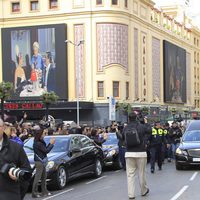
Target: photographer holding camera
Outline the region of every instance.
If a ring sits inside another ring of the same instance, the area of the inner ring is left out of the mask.
[[[0,199],[3,200],[8,200],[12,199],[15,200],[19,200],[23,199],[29,186],[28,181],[31,177],[32,176],[31,172],[31,168],[26,154],[24,151],[23,147],[15,142],[9,140],[7,136],[4,132],[5,127],[2,119],[0,119]]]
[[[55,138],[51,138],[50,141],[50,142],[47,146],[44,140],[45,135],[46,135],[45,131],[44,131],[46,127],[40,126],[34,128],[35,134],[33,147],[34,153],[34,157],[36,173],[35,176],[32,189],[32,197],[35,198],[40,198],[46,196],[50,196],[51,194],[47,189],[46,181],[47,175],[46,170],[46,166],[48,162],[48,158],[47,155],[51,150],[54,146],[55,142]],[[38,186],[40,179],[41,181],[41,195],[38,191]]]

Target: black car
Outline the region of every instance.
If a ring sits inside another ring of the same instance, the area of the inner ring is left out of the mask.
[[[104,142],[102,147],[104,152],[105,157],[104,162],[105,166],[111,166],[116,169],[120,169],[122,168],[122,164],[120,160],[119,154],[118,139],[116,133],[108,133],[108,137],[105,143]]]
[[[82,135],[64,135],[60,136],[54,136],[56,141],[54,147],[48,155],[48,163],[46,167],[47,173],[47,180],[49,185],[52,185],[58,189],[63,189],[66,185],[67,181],[77,178],[81,176],[90,174],[96,177],[100,177],[102,173],[103,162],[104,156],[102,149],[94,144],[93,141],[86,136]],[[34,167],[34,155],[32,147],[33,147],[33,143],[34,139],[32,138],[25,143],[24,148],[28,157],[32,167]],[[51,137],[47,135],[44,139],[47,144],[49,143]]]
[[[183,167],[196,166],[200,166],[200,120],[194,120],[196,121],[192,121],[189,125],[181,140],[180,146],[177,148],[176,153],[176,169],[179,170],[183,169]]]

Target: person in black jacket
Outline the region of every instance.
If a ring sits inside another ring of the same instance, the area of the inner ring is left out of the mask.
[[[166,145],[168,149],[169,146],[168,141],[167,141],[163,130],[159,121],[157,121],[156,123],[155,121],[155,125],[152,129],[152,132],[148,139],[149,140],[150,150],[151,157],[150,161],[151,165],[151,173],[154,173],[155,171],[155,164],[157,158],[157,163],[160,171],[161,170],[162,170],[163,151],[162,149],[163,145]]]
[[[178,147],[180,143],[180,139],[182,136],[182,132],[180,128],[178,126],[177,122],[173,122],[172,125],[171,129],[169,131],[169,139],[171,144],[172,158],[173,159],[175,159],[175,152]]]
[[[0,170],[1,172],[3,166],[5,166],[5,164],[10,164],[15,165],[17,169],[18,168],[26,170],[31,172],[31,168],[26,154],[24,151],[23,147],[17,143],[12,141],[8,139],[7,135],[4,132],[4,123],[0,118]],[[18,180],[17,177],[13,176],[11,172],[11,170],[9,170],[8,174],[6,174],[0,173],[0,200],[21,200],[23,199],[25,195],[29,185],[28,181],[26,181]]]
[[[51,138],[50,142],[47,146],[44,140],[45,134],[44,130],[39,128],[36,130],[35,131],[35,135],[33,147],[34,153],[34,157],[36,172],[33,184],[32,191],[32,197],[35,198],[39,198],[43,196],[49,196],[52,194],[47,190],[46,183],[46,179],[47,175],[46,170],[46,166],[48,162],[47,154],[50,152],[53,147],[55,143],[55,139],[53,138]],[[41,195],[39,194],[38,189],[38,184],[41,179]]]
[[[146,178],[146,171],[145,173],[147,161],[146,144],[146,139],[148,134],[150,134],[150,130],[151,130],[148,125],[147,126],[147,121],[145,121],[146,124],[142,124],[138,122],[137,121],[137,116],[135,113],[131,113],[130,115],[129,113],[129,123],[124,129],[123,133],[123,137],[125,141],[127,150],[125,155],[126,161],[126,165],[128,184],[128,193],[129,199],[135,199],[135,182],[136,172],[138,168],[138,172],[141,189],[141,196],[145,196],[149,193],[149,189],[147,185]],[[136,137],[138,142],[139,143],[135,144],[135,140],[133,141],[134,136],[135,137]],[[132,141],[133,142],[133,143],[131,146]]]
[[[105,133],[99,133],[99,135],[97,129],[93,129],[91,132],[91,137],[90,137],[95,143],[96,144],[101,147],[102,147],[102,145],[107,139],[107,134]]]

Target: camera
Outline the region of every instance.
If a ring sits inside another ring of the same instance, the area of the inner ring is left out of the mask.
[[[41,120],[39,123],[40,128],[45,129],[49,128],[50,126],[50,122],[49,121],[45,121]]]
[[[139,113],[137,116],[137,121],[141,123],[142,124],[144,124],[144,117],[142,113]]]
[[[6,176],[8,176],[8,172],[11,171],[11,174],[16,177],[17,177],[18,180],[25,181],[30,180],[32,176],[32,173],[30,171],[18,168],[13,164],[9,164],[7,163],[3,165],[0,170],[0,173]]]

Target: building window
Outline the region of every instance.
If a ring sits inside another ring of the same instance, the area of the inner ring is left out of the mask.
[[[50,9],[54,9],[58,8],[58,0],[49,0],[49,7]]]
[[[118,5],[118,0],[112,0],[112,5]]]
[[[39,8],[39,4],[38,0],[33,0],[35,1],[30,1],[30,10],[33,11],[37,11]]]
[[[124,0],[124,4],[125,8],[128,8],[128,0]]]
[[[98,93],[98,97],[104,97],[104,82],[102,81],[98,81],[97,84]]]
[[[119,81],[114,81],[113,84],[113,97],[119,97]]]
[[[126,100],[130,99],[129,98],[129,82],[126,82]]]
[[[102,5],[102,0],[96,0],[96,5]]]
[[[196,52],[194,52],[194,63],[196,63]]]
[[[199,47],[199,39],[197,39],[197,47]]]
[[[194,45],[196,45],[196,38],[194,36]]]
[[[13,13],[20,12],[20,2],[13,2],[12,5],[12,11]]]

